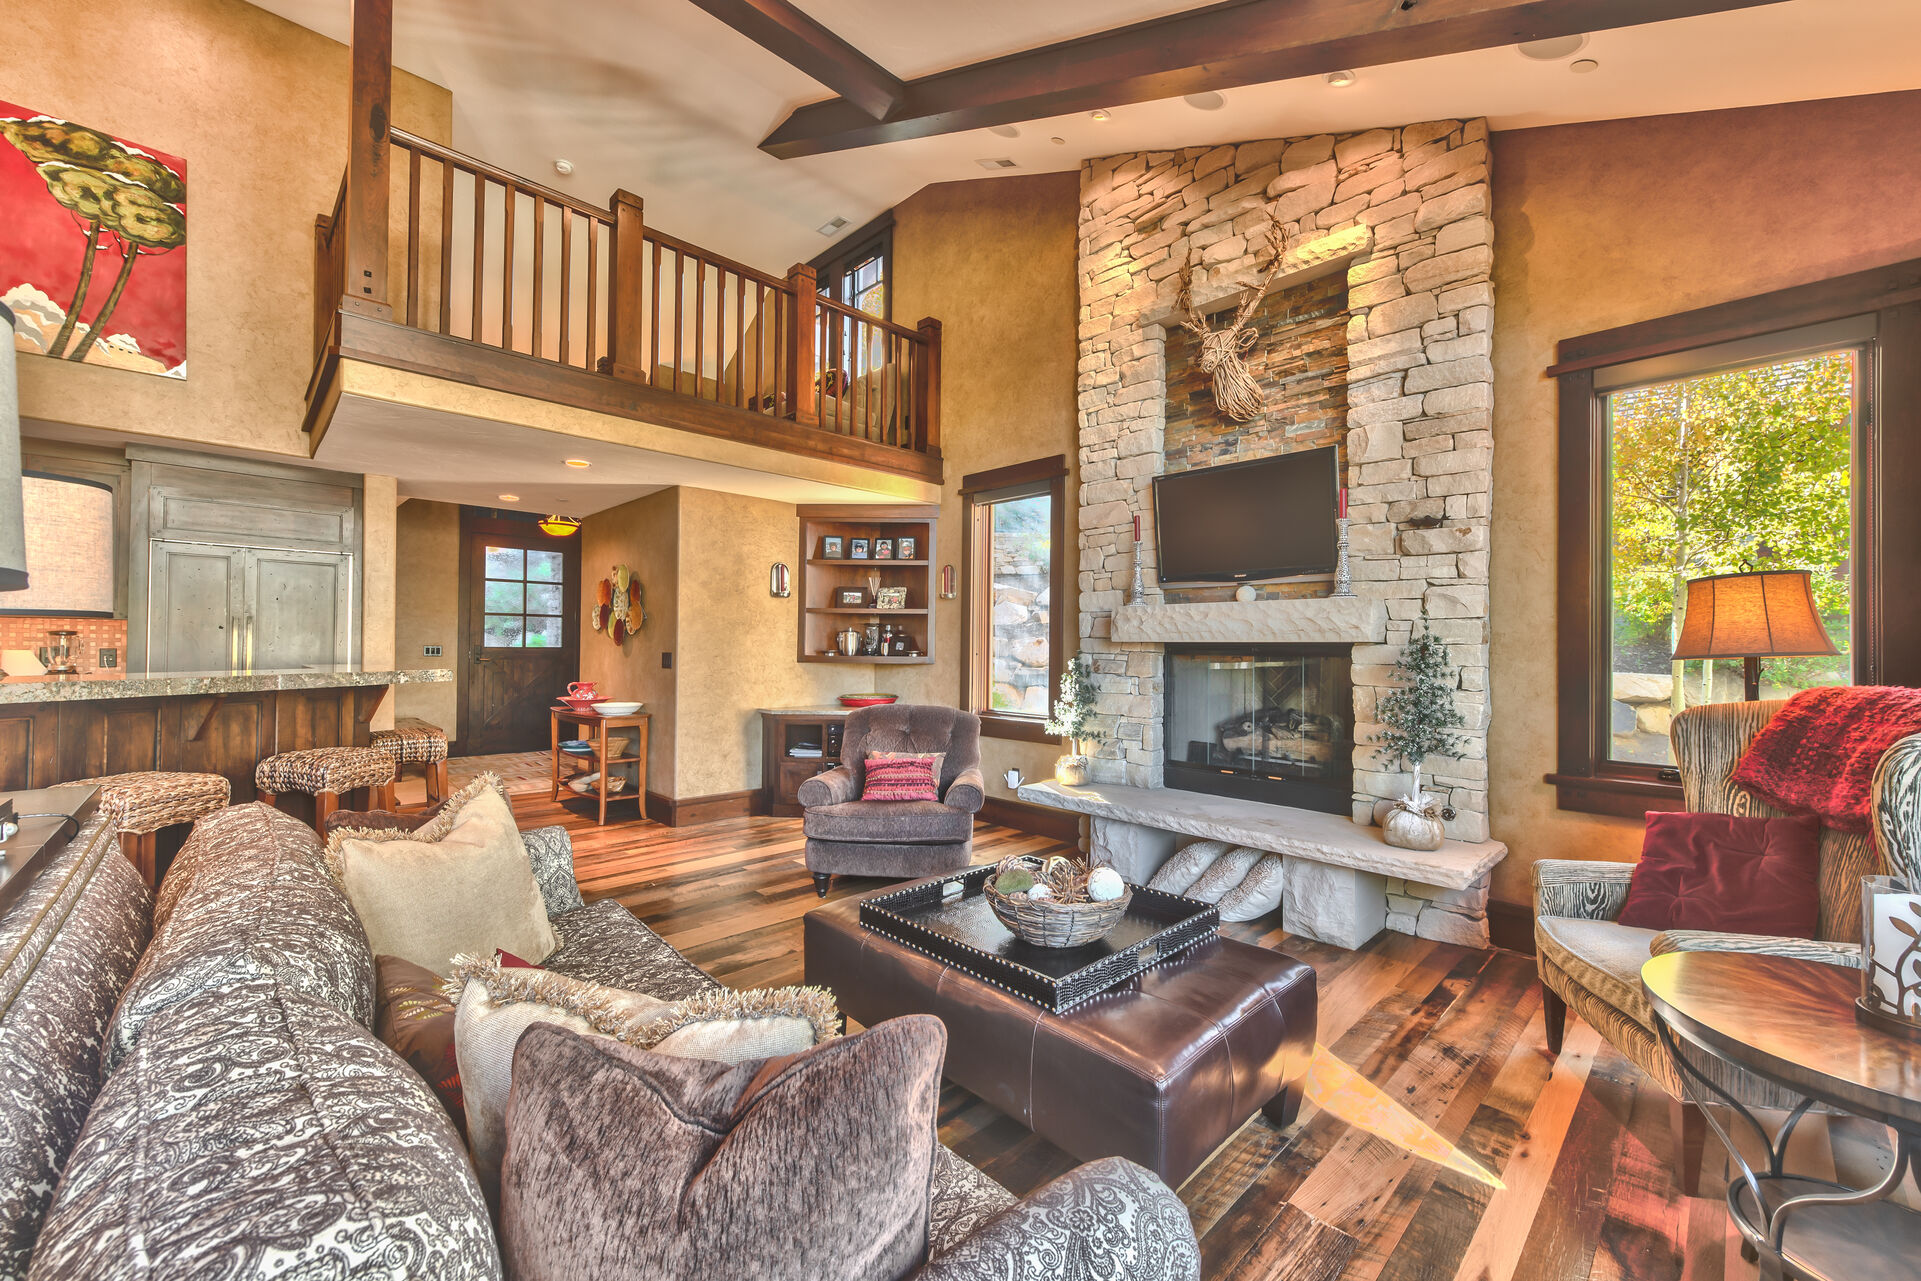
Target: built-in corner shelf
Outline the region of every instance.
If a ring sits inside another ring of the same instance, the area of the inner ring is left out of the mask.
[[[934,663],[935,540],[939,510],[934,505],[803,505],[798,508],[800,531],[797,627],[797,661],[813,663],[923,665]],[[843,655],[837,652],[836,634],[849,627],[863,631],[869,623],[906,632],[911,646],[922,652],[915,656]],[[874,608],[873,591],[876,584],[882,589],[905,589],[904,606],[887,609]],[[902,539],[914,540],[912,556],[876,556],[883,540],[898,554]],[[837,593],[858,589],[865,604],[858,606],[836,604]],[[868,555],[858,558],[852,555],[857,539]]]
[[[1111,640],[1124,643],[1229,644],[1364,644],[1384,642],[1387,632],[1386,602],[1369,597],[1326,597],[1311,598],[1121,605],[1112,614]]]

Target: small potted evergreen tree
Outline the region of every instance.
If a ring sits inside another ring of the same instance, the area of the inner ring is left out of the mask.
[[[1453,697],[1458,682],[1443,641],[1431,631],[1424,606],[1419,630],[1411,637],[1394,669],[1401,686],[1379,699],[1378,719],[1386,728],[1377,736],[1377,755],[1385,761],[1397,761],[1410,773],[1407,798],[1377,807],[1376,816],[1388,844],[1407,849],[1429,850],[1438,848],[1444,837],[1442,819],[1447,815],[1441,798],[1424,794],[1420,780],[1426,757],[1459,753],[1462,742],[1460,736],[1451,732],[1465,723]]]
[[[1071,660],[1061,676],[1058,696],[1053,705],[1052,717],[1045,724],[1046,733],[1068,739],[1070,752],[1056,759],[1055,780],[1064,785],[1082,785],[1088,781],[1089,759],[1085,753],[1088,746],[1099,746],[1106,736],[1092,726],[1094,696],[1089,665],[1084,657],[1078,656]]]

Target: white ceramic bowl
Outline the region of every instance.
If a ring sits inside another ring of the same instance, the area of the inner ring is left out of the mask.
[[[595,704],[594,709],[602,717],[615,717],[635,714],[640,711],[643,706],[642,702],[626,702],[605,701]]]

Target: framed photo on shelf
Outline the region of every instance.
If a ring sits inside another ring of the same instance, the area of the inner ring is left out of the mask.
[[[874,558],[878,560],[894,560],[895,541],[891,538],[876,539],[874,545]]]
[[[838,608],[864,608],[867,604],[865,591],[859,587],[837,587],[834,592],[834,606]]]
[[[902,586],[880,588],[876,593],[874,608],[878,610],[900,610],[905,608],[908,588]]]
[[[844,544],[842,536],[824,536],[822,540],[820,554],[823,559],[841,559],[844,555]]]
[[[850,540],[850,558],[856,560],[869,560],[869,540],[865,538],[855,538]]]
[[[898,556],[900,560],[912,560],[918,558],[918,547],[916,538],[903,536],[897,540]]]

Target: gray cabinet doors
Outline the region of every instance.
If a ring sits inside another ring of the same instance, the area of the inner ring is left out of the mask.
[[[147,669],[154,672],[275,670],[350,663],[353,560],[348,554],[155,539],[149,547]]]

